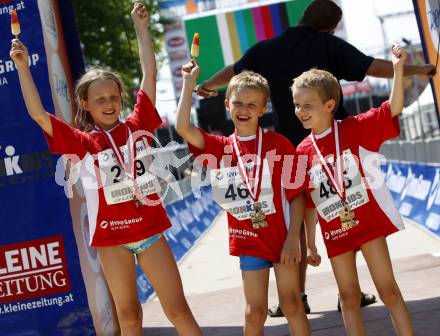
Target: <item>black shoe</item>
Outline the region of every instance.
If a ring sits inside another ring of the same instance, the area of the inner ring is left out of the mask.
[[[376,302],[377,302],[375,295],[373,294],[361,292],[361,299],[360,306],[362,307],[370,305]],[[340,313],[341,311],[341,307],[339,297],[338,298],[337,309]]]
[[[279,305],[276,305],[271,308],[268,309],[268,315],[271,317],[284,317],[284,315]],[[306,314],[310,314],[311,310],[309,304],[308,305],[307,295],[302,293],[301,296],[302,301],[304,306],[304,309]]]
[[[311,312],[311,310],[307,299],[307,295],[303,293],[301,293],[302,301],[303,301],[304,309],[306,314],[310,314]]]
[[[280,308],[279,304],[268,309],[268,315],[271,317],[284,317],[284,315]]]

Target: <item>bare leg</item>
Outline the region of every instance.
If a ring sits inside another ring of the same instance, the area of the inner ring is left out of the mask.
[[[268,302],[268,293],[269,269],[262,269],[264,270],[250,271],[242,271],[243,286],[246,304],[245,305],[245,313],[244,336],[264,336],[264,324],[266,319],[266,315]]]
[[[308,264],[307,263],[307,248],[306,239],[305,228],[305,224],[303,223],[300,234],[301,254],[301,260],[299,264],[299,277],[300,291],[301,293],[305,293],[306,272]]]
[[[119,246],[113,246],[109,247],[98,247],[97,249],[101,265],[116,307],[117,315],[121,330],[122,335],[127,336],[135,335],[138,336],[142,334],[142,309],[138,298],[136,284],[136,276],[134,258],[131,252],[124,248]]]
[[[408,335],[413,335],[413,329],[409,313],[399,288],[394,277],[391,261],[385,237],[381,237],[362,245],[361,250],[366,261],[380,298],[390,311],[394,327],[397,335],[405,336]]]
[[[291,335],[310,335],[310,330],[308,321],[304,310],[304,306],[300,294],[299,272],[300,264],[287,265],[279,263],[274,265],[277,286],[280,305],[283,312],[288,322]]]
[[[176,328],[179,335],[196,336],[202,335],[201,330],[194,318],[185,298],[179,272],[173,255],[165,238],[161,237],[158,241],[153,244],[143,252],[137,255],[138,261],[142,269],[151,282],[157,294],[163,309],[167,317]]]
[[[356,265],[356,257],[354,251],[350,251],[330,259],[333,271],[338,286],[342,311],[346,332],[348,336],[361,336],[365,335],[365,329],[361,314],[360,306],[361,294]]]

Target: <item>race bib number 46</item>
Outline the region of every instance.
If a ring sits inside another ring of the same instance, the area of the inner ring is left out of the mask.
[[[211,182],[215,201],[224,209],[237,219],[242,220],[249,219],[254,210],[253,207],[254,202],[250,195],[245,183],[240,175],[238,167],[231,167],[227,168],[215,169],[211,171]],[[261,188],[261,192],[258,201],[261,205],[262,212],[267,215],[275,212],[273,201],[273,192],[270,173],[267,160],[263,160],[263,166]],[[248,166],[249,171],[253,168]]]
[[[132,200],[133,196],[132,188],[134,182],[127,176],[115,157],[112,149],[108,149],[98,154],[98,160],[103,188],[104,193],[107,204],[116,204]],[[137,141],[136,148],[137,153],[135,162],[136,174],[136,181],[142,192],[146,196],[160,191],[160,184],[156,177],[150,173],[150,166],[152,163],[152,157],[147,152],[144,141]],[[127,157],[127,145],[120,147],[125,161]]]
[[[311,194],[312,199],[320,216],[328,222],[339,216],[342,205],[341,199],[331,182],[327,177],[323,169],[321,164],[316,164],[311,168],[309,173],[311,182],[314,189]],[[363,205],[369,201],[368,194],[357,164],[357,163],[350,150],[348,149],[343,152],[344,164],[344,187],[346,191],[346,200],[350,205],[351,209],[354,209]]]

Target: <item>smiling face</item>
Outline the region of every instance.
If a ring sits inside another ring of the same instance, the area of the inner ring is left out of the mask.
[[[232,121],[239,136],[248,136],[256,134],[258,127],[258,120],[266,112],[266,100],[264,94],[261,90],[257,89],[243,87],[239,87],[233,92],[231,94],[229,98],[225,100],[225,105],[231,116]]]
[[[119,124],[119,117],[122,106],[122,99],[118,84],[114,80],[108,79],[99,79],[92,82],[89,86],[87,92],[87,100],[81,100],[81,104],[84,109],[89,112],[93,119],[95,124],[101,126],[104,130],[108,130]]]
[[[333,117],[333,112],[335,108],[335,100],[331,99],[325,102],[321,98],[316,89],[300,87],[295,87],[293,90],[293,98],[296,116],[298,117],[305,129],[311,129],[314,133],[318,134],[328,129],[331,125]]]

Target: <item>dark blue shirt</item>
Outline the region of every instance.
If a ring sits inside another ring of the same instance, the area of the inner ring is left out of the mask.
[[[364,78],[373,58],[366,55],[347,42],[328,33],[319,32],[311,28],[303,26],[290,27],[280,36],[260,42],[248,49],[241,59],[234,64],[234,72],[238,73],[244,70],[250,70],[260,73],[268,80],[271,91],[271,99],[274,111],[273,116],[275,130],[285,136],[296,146],[309,134],[310,130],[305,130],[294,113],[292,94],[290,89],[293,79],[312,68],[317,68],[331,72],[338,80],[343,79],[350,81],[360,81]],[[335,119],[343,119],[348,115],[343,107],[341,94],[341,101],[335,115]]]

